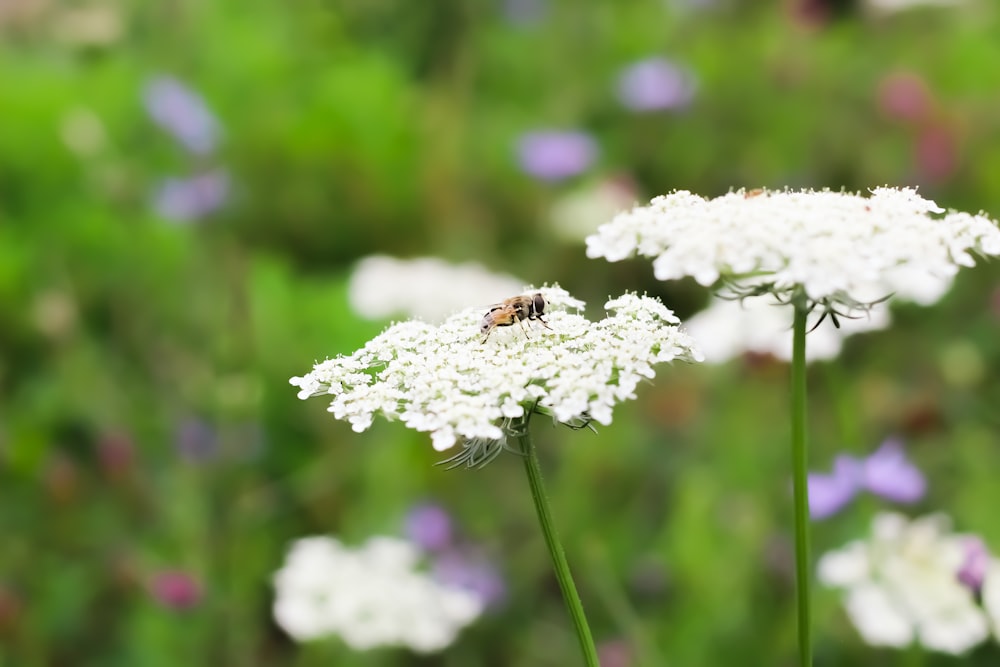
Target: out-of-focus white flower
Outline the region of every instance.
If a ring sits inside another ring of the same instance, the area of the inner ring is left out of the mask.
[[[460,630],[475,620],[483,610],[482,600],[474,592],[440,584],[420,568],[421,552],[413,543],[392,537],[372,537],[362,547],[350,548],[331,537],[311,537],[297,540],[288,552],[284,565],[274,576],[275,598],[273,613],[278,625],[294,639],[305,641],[336,635],[355,651],[384,646],[403,646],[420,653],[439,651],[451,644]]]
[[[510,275],[491,273],[480,265],[472,262],[455,265],[433,257],[401,259],[380,255],[373,255],[363,259],[357,264],[349,280],[348,293],[351,306],[356,313],[367,319],[385,319],[393,316],[402,315],[433,322],[439,322],[465,304],[490,305],[521,291],[526,283]]]
[[[569,193],[555,201],[550,211],[549,217],[554,232],[561,238],[571,242],[580,242],[604,221],[635,204],[636,200],[636,191],[631,181],[626,177],[604,179],[595,183],[590,183]]]
[[[1000,560],[990,555],[986,555],[984,564],[979,564],[982,568],[982,576],[979,581],[982,605],[989,617],[992,630],[995,637],[1000,641]],[[966,579],[962,583],[968,586],[971,582]],[[968,567],[969,554],[967,549],[967,562],[964,564]]]
[[[974,255],[1000,255],[1000,230],[992,219],[955,211],[939,217],[943,210],[911,189],[876,188],[869,197],[837,191],[737,191],[709,200],[683,190],[655,198],[650,204],[621,213],[587,239],[587,255],[617,261],[633,255],[652,257],[655,276],[662,281],[691,276],[702,285],[722,284],[738,295],[772,293],[785,302],[802,290],[811,304],[822,304],[823,311],[855,312],[891,294],[928,304],[941,296],[960,267],[974,265]]]
[[[416,320],[395,324],[353,354],[321,362],[307,376],[291,378],[302,399],[317,395],[333,396],[329,410],[338,419],[348,420],[356,432],[367,430],[376,414],[402,421],[407,427],[431,433],[435,450],[446,450],[461,440],[502,441],[507,433],[503,427],[526,416],[533,408],[551,415],[556,421],[570,424],[593,421],[609,425],[614,404],[633,398],[638,381],[654,377],[653,364],[674,360],[701,360],[692,339],[678,328],[679,319],[656,299],[627,294],[604,304],[614,314],[594,323],[566,309],[580,309],[584,305],[557,286],[525,291],[526,296],[540,291],[547,303],[547,329],[531,321],[496,329],[485,343],[480,330],[483,309],[465,309],[436,327]]]
[[[958,574],[966,558],[966,547],[969,536],[951,533],[948,517],[938,514],[910,521],[904,516],[893,513],[880,513],[874,518],[872,534],[868,540],[852,542],[840,550],[825,554],[818,563],[818,578],[824,585],[844,589],[846,613],[867,643],[874,645],[904,647],[915,641],[931,650],[953,654],[961,654],[985,640],[989,633],[988,619],[976,603],[972,591],[960,582]]]
[[[686,323],[687,330],[698,342],[708,363],[722,363],[748,352],[771,355],[786,362],[792,358],[792,310],[782,306],[769,295],[760,295],[739,300],[714,298],[708,308],[691,317]],[[886,328],[890,322],[889,310],[881,305],[858,317],[839,319],[840,327],[821,327],[811,333],[806,350],[807,361],[825,360],[834,358],[840,353],[844,339],[852,334]]]

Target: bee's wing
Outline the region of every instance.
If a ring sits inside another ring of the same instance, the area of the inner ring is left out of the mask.
[[[497,303],[488,304],[473,306],[476,310],[480,310],[486,313],[494,311],[505,307],[506,304],[502,302],[495,302]]]

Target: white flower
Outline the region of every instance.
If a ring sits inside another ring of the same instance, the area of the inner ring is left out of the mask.
[[[818,578],[825,585],[845,590],[844,605],[851,620],[868,644],[903,648],[915,640],[930,650],[960,655],[985,640],[989,633],[987,617],[977,605],[971,591],[960,582],[957,575],[965,559],[968,536],[950,533],[950,521],[940,513],[909,522],[902,514],[880,513],[874,519],[870,540],[852,542],[842,549],[825,554],[818,563]]]
[[[399,259],[382,255],[374,255],[362,259],[355,268],[349,280],[348,295],[352,309],[362,317],[375,320],[402,315],[437,323],[466,303],[486,306],[523,290],[524,282],[508,275],[491,273],[477,263],[451,264],[434,257]]]
[[[771,355],[786,362],[792,358],[792,310],[782,306],[769,295],[760,295],[739,300],[714,298],[708,308],[691,317],[686,323],[687,330],[697,341],[708,363],[722,363],[747,352]],[[840,327],[821,327],[811,333],[806,351],[807,361],[833,359],[840,353],[843,341],[848,335],[886,328],[889,324],[890,318],[888,309],[882,305],[856,317],[839,319]]]
[[[553,233],[563,240],[576,243],[582,241],[595,227],[624,209],[633,206],[636,201],[635,188],[626,177],[606,178],[597,182],[588,183],[562,196],[552,205],[548,215]]]
[[[336,635],[354,650],[365,650],[381,646],[403,646],[422,653],[441,650],[453,642],[459,631],[477,618],[482,613],[482,602],[474,592],[439,584],[419,568],[421,552],[414,544],[398,538],[374,537],[358,548],[349,548],[330,537],[311,537],[297,540],[288,552],[284,566],[274,574],[275,598],[273,610],[277,624],[295,640],[305,641]]]
[[[995,637],[1000,641],[1000,560],[990,556],[987,564],[982,586],[982,601],[983,607],[989,617],[992,630]]]
[[[565,423],[611,423],[613,405],[633,397],[638,381],[654,376],[653,364],[674,360],[701,360],[691,338],[677,328],[679,320],[656,299],[627,294],[604,305],[615,314],[594,323],[566,309],[581,309],[583,304],[558,287],[547,287],[525,293],[541,292],[548,304],[544,314],[548,328],[531,321],[495,329],[484,343],[480,328],[483,309],[468,309],[450,317],[438,327],[413,320],[395,324],[353,354],[321,362],[308,375],[290,379],[300,390],[300,399],[327,393],[333,397],[329,410],[336,418],[346,420],[359,432],[369,428],[375,414],[401,421],[410,428],[431,433],[434,449],[445,450],[460,440],[503,441],[505,420],[517,419],[534,407]]]
[[[826,191],[734,192],[709,200],[682,190],[653,199],[650,204],[621,213],[587,239],[587,255],[617,261],[635,255],[652,257],[655,276],[664,281],[692,275],[701,285],[711,286],[721,279],[738,294],[771,292],[786,300],[801,288],[811,302],[849,311],[892,294],[926,303],[941,296],[960,266],[972,266],[974,254],[1000,255],[1000,228],[986,216],[955,212],[940,216],[943,210],[911,189],[876,188],[869,197],[848,193]]]

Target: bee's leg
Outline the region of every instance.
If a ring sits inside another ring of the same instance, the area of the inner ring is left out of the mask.
[[[526,338],[530,339],[530,336],[526,327],[523,319],[515,317],[522,330],[522,331],[526,337]]]
[[[552,330],[551,328],[546,321],[542,319],[541,315],[537,315],[534,319],[536,319],[546,328],[550,330]]]

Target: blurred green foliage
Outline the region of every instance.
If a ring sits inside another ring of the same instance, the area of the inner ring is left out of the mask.
[[[0,665],[575,665],[578,653],[536,525],[519,461],[506,456],[482,471],[444,472],[426,437],[383,422],[360,436],[328,416],[321,402],[300,403],[286,381],[327,356],[353,350],[386,324],[362,321],[349,308],[345,284],[354,260],[373,252],[478,261],[537,283],[555,281],[598,308],[605,297],[631,288],[660,295],[684,317],[701,305],[706,295],[690,284],[658,285],[644,262],[596,263],[543,222],[560,196],[612,176],[633,182],[641,199],[678,187],[713,196],[734,187],[865,187],[919,184],[924,195],[947,207],[1000,214],[1000,10],[990,1],[882,15],[853,4],[824,18],[821,2],[653,1],[574,3],[555,0],[411,3],[352,0],[290,4],[240,0],[162,2],[17,0],[0,5],[0,520]],[[598,435],[537,427],[556,517],[598,641],[625,641],[639,665],[783,665],[794,655],[785,366],[756,358],[718,367],[667,368]],[[996,265],[963,273],[949,297],[933,308],[897,308],[893,329],[852,339],[839,359],[810,369],[812,462],[822,468],[840,451],[871,452],[888,434],[902,434],[930,480],[931,495],[913,512],[941,510],[1000,549],[998,420],[1000,352]],[[439,655],[419,658],[400,651],[350,652],[336,642],[296,647],[272,624],[270,578],[294,537],[329,532],[351,542],[398,530],[409,505],[429,497],[443,504],[497,563],[509,585],[508,601]],[[205,166],[153,124],[143,105],[144,85],[161,73],[176,76],[200,93],[222,125],[222,142],[210,161],[227,169],[232,185],[223,208],[191,224],[176,224],[156,214],[150,198],[160,179]],[[964,660],[865,647],[830,592],[817,592],[817,665],[993,665],[1000,659],[997,645],[986,645]],[[638,115],[615,98],[615,76],[624,65],[656,54],[684,64],[696,76],[697,92],[687,108]],[[519,171],[515,146],[520,133],[552,126],[589,132],[601,150],[588,172],[564,183],[540,183]],[[922,81],[929,101],[919,117],[900,118],[880,108],[880,87],[900,72]],[[861,534],[878,503],[865,501],[814,528],[816,554]],[[201,587],[195,604],[175,609],[158,601],[150,586],[157,572],[187,572]],[[973,371],[952,373],[956,357]]]

